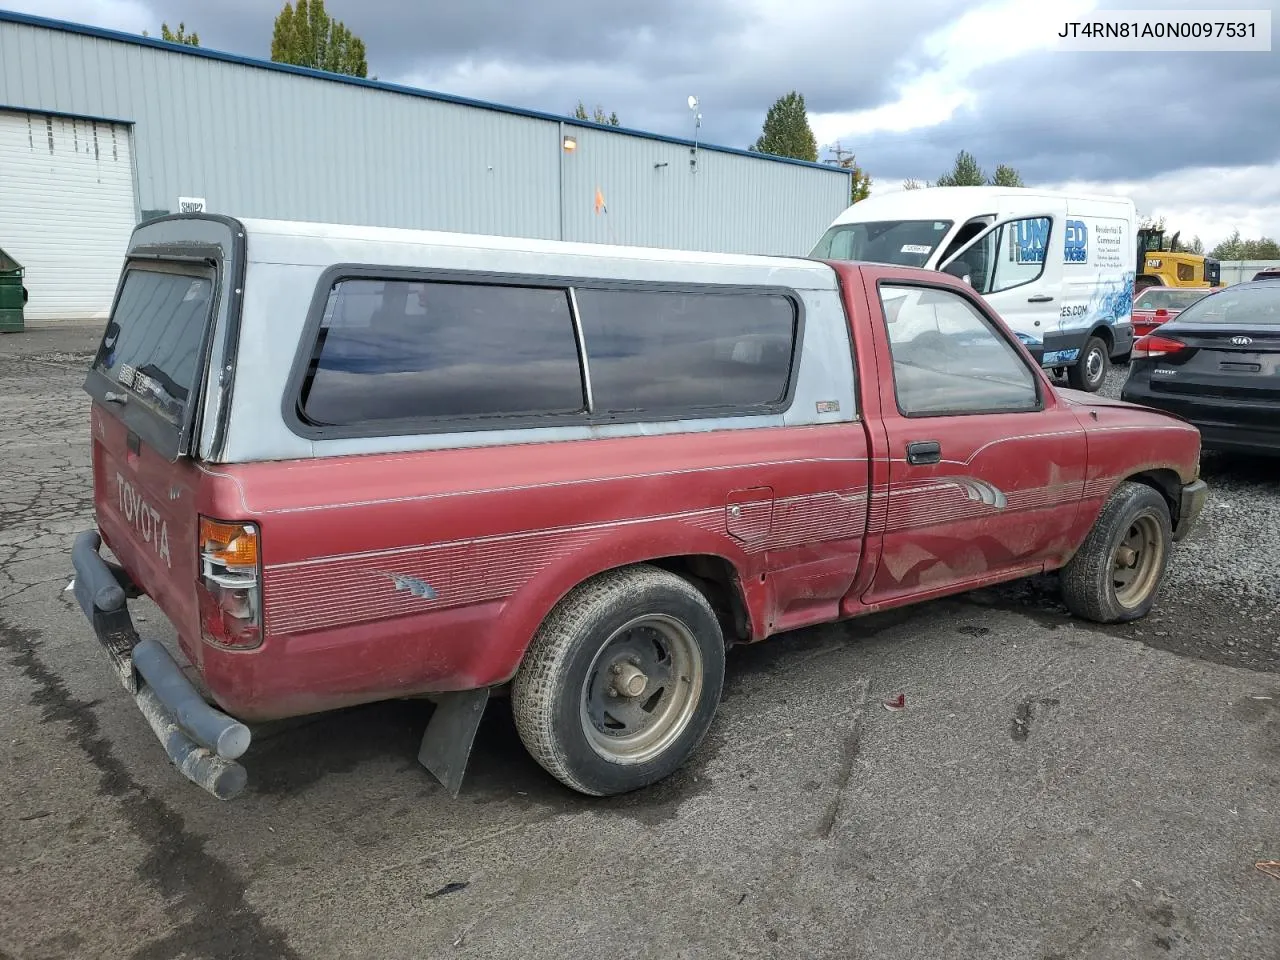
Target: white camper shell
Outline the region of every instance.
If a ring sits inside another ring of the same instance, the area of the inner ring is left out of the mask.
[[[1135,206],[1129,198],[1079,195],[1022,188],[990,187],[937,187],[872,196],[846,209],[832,224],[811,253],[815,258],[886,263],[943,270],[966,278],[1046,367],[1065,370],[1073,387],[1093,392],[1101,387],[1112,359],[1128,358],[1133,340],[1131,317],[1136,259]]]

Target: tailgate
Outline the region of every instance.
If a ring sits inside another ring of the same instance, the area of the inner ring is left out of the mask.
[[[93,468],[96,518],[103,539],[136,584],[159,605],[185,638],[199,637],[199,625],[195,589],[198,572],[196,543],[198,522],[195,491],[198,474],[188,459],[170,461],[143,443],[123,423],[94,404]]]

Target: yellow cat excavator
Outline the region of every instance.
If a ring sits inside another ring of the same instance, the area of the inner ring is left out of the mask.
[[[1138,228],[1137,257],[1134,289],[1135,295],[1147,287],[1156,285],[1183,288],[1210,288],[1221,286],[1221,270],[1219,261],[1209,256],[1178,250],[1178,233],[1174,234],[1169,245],[1169,249],[1165,249],[1164,230],[1156,228]]]

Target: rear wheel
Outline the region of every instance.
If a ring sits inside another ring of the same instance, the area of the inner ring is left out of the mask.
[[[1104,382],[1110,365],[1108,347],[1102,339],[1091,336],[1085,343],[1077,363],[1068,369],[1068,382],[1072,388],[1092,393],[1100,389]]]
[[[1141,618],[1150,611],[1164,575],[1172,541],[1172,527],[1169,506],[1160,493],[1144,484],[1126,481],[1119,486],[1105,505],[1081,548],[1063,570],[1061,576],[1063,599],[1070,612],[1078,617],[1100,623],[1124,622]]]
[[[512,685],[511,699],[517,730],[527,750],[541,766],[566,785],[585,794],[603,796],[629,792],[662,779],[680,767],[708,731],[720,698],[725,670],[725,646],[719,622],[705,597],[687,581],[667,571],[645,565],[605,573],[576,588],[553,610],[534,639]]]

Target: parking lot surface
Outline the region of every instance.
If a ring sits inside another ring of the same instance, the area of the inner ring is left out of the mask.
[[[251,783],[240,799],[220,804],[178,775],[107,666],[67,588],[71,537],[93,523],[84,367],[101,328],[95,324],[38,328],[0,339],[0,869],[0,958],[654,957],[1025,958],[1272,958],[1280,955],[1280,882],[1254,866],[1280,857],[1280,473],[1264,462],[1206,457],[1210,499],[1197,532],[1178,548],[1154,614],[1137,624],[1102,630],[1067,617],[1048,577],[850,623],[804,631],[731,653],[725,702],[709,737],[687,768],[653,789],[613,800],[589,800],[560,787],[524,754],[503,703],[490,707],[460,798],[451,801],[414,760],[430,705],[409,701],[360,708],[266,730],[245,758]],[[153,607],[139,626],[172,640]],[[906,709],[884,708],[900,692]]]

